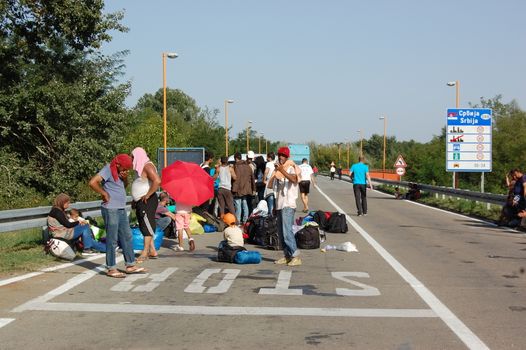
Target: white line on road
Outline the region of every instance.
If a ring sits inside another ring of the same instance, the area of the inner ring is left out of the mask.
[[[484,343],[454,314],[426,287],[388,252],[371,236],[348,215],[346,215],[347,220],[360,234],[405,281],[410,284],[415,291],[456,335],[471,349],[489,349],[485,343]],[[315,188],[333,205],[335,209],[342,213],[346,213],[341,208],[316,185]]]
[[[105,265],[101,265],[91,270],[88,270],[72,278],[62,285],[41,296],[31,300],[19,306],[12,310],[12,312],[22,312],[28,310],[32,310],[34,305],[45,303],[50,300],[62,294],[86,281],[91,278],[105,269]],[[123,256],[121,256],[115,260],[117,263],[123,260]]]
[[[345,308],[309,308],[287,307],[241,307],[182,305],[107,304],[93,303],[56,303],[42,302],[32,304],[30,310],[45,311],[57,311],[62,312],[66,311],[85,312],[124,313],[165,314],[210,315],[255,316],[300,316],[333,317],[381,317],[404,318],[434,318],[438,316],[431,309],[397,309]]]
[[[0,318],[0,328],[4,327],[5,326],[15,320],[16,319],[8,318]]]
[[[19,276],[3,280],[0,280],[0,287],[13,283],[31,278],[36,276],[41,275],[47,272],[52,272],[61,269],[66,268],[83,263],[89,261],[95,260],[105,256],[104,254],[99,254],[86,259],[78,260],[70,263],[66,263],[51,267],[43,269],[38,272],[34,272]]]

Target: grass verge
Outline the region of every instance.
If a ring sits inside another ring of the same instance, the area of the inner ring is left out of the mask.
[[[25,272],[36,271],[47,266],[64,262],[44,252],[43,248],[40,228],[34,228],[23,230],[10,232],[0,233],[0,276],[15,272]]]
[[[502,207],[491,204],[489,211],[486,203],[477,202],[469,200],[453,198],[450,197],[444,198],[439,197],[437,198],[432,194],[424,192],[418,202],[424,204],[438,208],[466,215],[488,221],[495,221],[499,218]],[[394,194],[394,188],[386,185],[381,185],[379,186],[375,186],[375,188],[385,193]]]

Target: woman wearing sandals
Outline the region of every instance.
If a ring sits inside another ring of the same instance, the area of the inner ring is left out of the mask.
[[[145,150],[141,147],[137,147],[132,151],[133,169],[137,172],[137,176],[131,187],[131,191],[136,211],[136,215],[141,233],[144,237],[144,246],[143,250],[137,259],[137,263],[141,263],[150,258],[157,258],[158,254],[155,248],[153,238],[156,226],[155,216],[158,205],[158,197],[156,193],[161,183],[155,166],[150,160]]]
[[[126,154],[119,154],[97,174],[91,178],[89,184],[91,188],[102,196],[102,200],[101,213],[104,220],[106,232],[106,243],[107,247],[106,254],[107,276],[117,278],[124,278],[127,274],[142,273],[147,272],[146,268],[135,266],[135,258],[133,250],[132,237],[130,226],[126,210],[126,189],[128,172],[132,167],[132,160],[130,156]],[[124,273],[116,269],[116,250],[118,242],[120,242],[124,257],[126,267]]]

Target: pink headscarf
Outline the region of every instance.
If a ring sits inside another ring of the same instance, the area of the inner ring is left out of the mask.
[[[148,163],[150,160],[146,152],[143,148],[139,147],[137,147],[132,151],[133,161],[133,169],[137,171],[139,177],[140,176],[141,176],[143,170],[146,163]]]

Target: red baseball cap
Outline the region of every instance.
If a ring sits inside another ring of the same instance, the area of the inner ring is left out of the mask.
[[[281,147],[280,149],[279,147],[277,154],[278,152],[278,156],[281,155],[286,156],[284,157],[289,158],[290,156],[290,151],[288,147]]]

